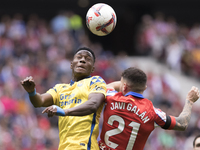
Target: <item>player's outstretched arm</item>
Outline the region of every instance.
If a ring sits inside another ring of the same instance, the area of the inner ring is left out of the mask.
[[[54,105],[50,106],[45,109],[44,109],[42,113],[47,113],[49,118],[55,115],[62,116],[83,116],[91,114],[96,112],[97,110],[104,101],[105,99],[105,95],[101,93],[91,93],[88,98],[88,101],[78,106],[67,109],[63,109],[58,106]]]
[[[105,95],[101,93],[90,93],[88,97],[88,101],[87,101],[84,103],[80,105],[69,109],[65,109],[65,115],[68,116],[81,116],[88,115],[92,113],[95,113],[97,111],[101,104],[103,104],[103,103],[105,99]]]
[[[37,93],[35,87],[35,83],[32,76],[28,77],[25,78],[25,79],[20,82],[23,87],[29,94],[29,96],[30,100],[34,107],[45,107],[53,105],[53,99],[51,95],[47,93],[43,94],[41,94]]]
[[[107,89],[113,89],[119,92],[120,86],[121,81],[114,81],[116,82],[112,82],[108,84],[107,84],[106,88],[107,86]]]
[[[191,115],[192,107],[194,102],[196,102],[199,98],[200,96],[198,88],[193,86],[189,92],[188,92],[185,104],[183,109],[181,113],[178,117],[175,117],[176,121],[176,124],[174,128],[172,129],[174,130],[178,130],[182,131],[186,130],[186,129],[188,126]]]

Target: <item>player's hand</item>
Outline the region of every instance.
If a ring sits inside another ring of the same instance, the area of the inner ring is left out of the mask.
[[[42,114],[43,112],[43,114],[46,113],[48,114],[48,117],[53,117],[54,115],[61,116],[65,116],[65,111],[61,108],[59,106],[53,105],[51,106],[50,106],[43,110]]]
[[[48,114],[48,117],[54,117],[52,116],[56,115],[57,111],[57,109],[55,105],[51,105],[53,106],[50,106],[46,108],[42,111],[43,114],[46,113]]]
[[[24,89],[29,93],[33,92],[35,89],[35,84],[32,76],[28,76],[30,77],[26,77],[23,81],[22,79],[21,82],[20,82]]]
[[[188,91],[187,100],[188,100],[194,103],[195,102],[199,99],[200,96],[199,91],[197,87],[193,86],[189,92]]]

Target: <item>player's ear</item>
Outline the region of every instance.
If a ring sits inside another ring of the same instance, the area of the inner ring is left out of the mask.
[[[148,89],[147,88],[147,85],[146,85],[144,90]]]
[[[128,86],[126,82],[123,83],[123,88],[122,89],[125,94],[128,89]]]
[[[72,70],[72,60],[71,63],[70,67]]]
[[[91,72],[91,73],[94,72],[95,68],[93,65]]]

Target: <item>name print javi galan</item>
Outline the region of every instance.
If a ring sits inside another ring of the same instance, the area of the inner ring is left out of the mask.
[[[146,111],[142,112],[140,112],[140,110],[135,104],[133,107],[131,103],[119,102],[115,102],[113,103],[112,101],[111,105],[113,105],[109,108],[112,110],[117,109],[126,109],[126,110],[134,113],[145,123],[150,120],[148,116],[144,116],[146,115]]]

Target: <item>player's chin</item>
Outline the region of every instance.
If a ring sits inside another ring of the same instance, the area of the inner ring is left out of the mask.
[[[85,68],[78,67],[74,69],[76,70],[74,71],[79,72],[87,72],[87,69]]]
[[[81,68],[76,68],[75,71],[75,73],[80,74],[87,74],[87,69]]]
[[[82,71],[78,70],[80,71],[75,71],[75,75],[82,76],[89,76],[90,74],[86,71],[88,70]]]

